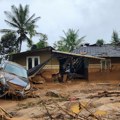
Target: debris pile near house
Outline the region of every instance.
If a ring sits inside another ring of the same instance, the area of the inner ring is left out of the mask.
[[[40,83],[41,84],[45,83],[45,79],[40,75],[37,75],[29,80],[32,82],[38,84]]]
[[[57,81],[58,81],[59,76],[57,75],[59,74],[53,71],[47,70],[41,70],[38,74],[33,77],[30,78],[30,81],[34,83],[38,83],[42,84],[46,82],[49,82],[54,81],[52,82]]]
[[[54,72],[50,70],[43,70],[43,68],[52,58],[51,56],[49,59],[42,63],[28,70],[28,75],[31,82],[36,83],[44,83],[46,80],[47,82],[51,81],[53,76],[52,75],[56,72]]]
[[[48,82],[52,80],[52,73],[53,75],[52,71],[48,70],[44,70],[41,72],[41,76]]]

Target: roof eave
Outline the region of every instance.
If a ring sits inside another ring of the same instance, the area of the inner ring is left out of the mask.
[[[60,51],[52,50],[53,53],[63,54],[68,55],[80,57],[90,58],[94,59],[98,59],[102,60],[106,58],[94,57],[96,56],[85,55],[73,53]]]

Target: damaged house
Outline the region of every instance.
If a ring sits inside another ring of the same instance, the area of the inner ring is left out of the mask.
[[[52,52],[53,48],[51,47],[46,47],[44,48],[36,50],[28,51],[27,51],[15,54],[10,55],[10,61],[16,62],[17,63],[23,66],[28,70],[30,70],[30,69],[35,67],[36,66],[40,67],[38,65],[45,62],[45,64],[42,64],[42,78],[39,74],[38,72],[37,75],[35,74],[33,75],[32,73],[32,77],[34,77],[35,75],[35,79],[39,79],[37,80],[41,79],[43,80],[45,79],[46,81],[50,81],[52,77],[52,74],[55,74],[59,72],[58,69],[59,71],[59,64],[57,59],[56,58],[52,58]],[[30,75],[31,77],[31,72]]]
[[[55,50],[51,47],[48,47],[37,50],[29,51],[13,54],[10,56],[10,60],[20,64],[24,66],[28,71],[28,76],[29,74],[30,78],[34,78],[34,81],[36,81],[35,79],[39,80],[43,79],[46,81],[53,81],[55,77],[56,80],[56,75],[58,78],[59,76],[61,80],[58,81],[62,81],[61,82],[67,79],[72,79],[76,78],[81,79],[89,79],[88,68],[89,59],[96,59],[99,61],[104,58],[101,58],[93,56],[80,54],[65,52],[57,51]],[[68,77],[65,77],[66,76]]]
[[[82,46],[71,53],[72,52],[67,52],[57,51],[50,47],[43,48],[38,50],[30,51],[23,52],[11,55],[11,60],[20,64],[24,66],[28,69],[28,73],[30,77],[39,80],[43,79],[46,81],[54,81],[54,78],[59,77],[61,82],[66,80],[69,79],[77,79],[96,80],[107,80],[114,79],[119,80],[120,78],[119,74],[120,66],[120,48],[109,45],[105,45],[101,46],[91,45],[93,46],[87,45],[89,46]]]
[[[101,60],[95,59],[89,59],[88,72],[89,80],[120,80],[120,76],[119,71],[120,73],[120,46],[115,46],[107,44],[100,46],[98,46],[94,44],[94,45],[81,46],[81,47],[73,51],[73,53],[87,55],[98,57],[104,58],[106,58]]]

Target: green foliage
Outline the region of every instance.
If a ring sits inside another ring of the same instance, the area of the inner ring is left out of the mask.
[[[15,28],[15,30],[9,29],[2,29],[1,32],[9,32],[18,33],[18,37],[17,41],[18,47],[19,48],[18,51],[19,53],[21,50],[21,46],[23,41],[27,41],[28,45],[31,46],[32,44],[32,39],[31,41],[32,37],[36,34],[35,26],[36,28],[36,21],[40,19],[40,17],[33,18],[35,17],[35,14],[33,14],[33,15],[29,17],[29,6],[27,5],[24,7],[20,4],[18,8],[14,5],[11,6],[11,11],[13,12],[6,11],[4,12],[8,19],[9,20],[5,20],[5,22],[13,28]],[[29,38],[28,36],[29,34]]]
[[[31,50],[39,49],[44,48],[48,46],[48,42],[47,41],[48,39],[46,34],[42,34],[40,40],[39,38],[39,42],[33,45],[32,44]]]
[[[105,43],[103,39],[98,39],[96,42],[97,45],[100,46],[101,46]]]
[[[8,33],[4,34],[1,38],[0,44],[0,48],[1,54],[7,54],[12,53],[15,52],[13,53],[17,52],[17,46],[16,41],[17,39],[15,38],[17,38],[15,34],[13,33]]]
[[[61,40],[60,40],[56,42],[55,42],[53,47],[58,50],[63,51],[70,51],[68,52],[72,51],[80,46],[81,42],[83,42],[83,39],[86,37],[84,36],[80,38],[79,39],[78,30],[76,31],[72,29],[69,29],[67,32],[63,31],[65,36],[66,37],[61,37]]]
[[[60,41],[55,42],[53,46],[54,48],[60,51],[68,51],[68,48],[64,46],[66,46],[66,45],[64,41],[62,40],[58,40]]]
[[[48,46],[48,44],[47,39],[48,41],[47,35],[44,34],[37,44],[36,43],[37,49],[43,48]]]
[[[118,33],[115,31],[113,31],[111,45],[112,43],[115,47],[120,41],[120,39]]]
[[[33,44],[31,48],[31,50],[36,50],[37,48],[36,44]]]

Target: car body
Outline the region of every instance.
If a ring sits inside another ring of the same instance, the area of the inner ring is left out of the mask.
[[[28,78],[27,71],[24,67],[16,63],[10,61],[6,61],[2,63],[0,69],[0,97],[4,96],[6,93],[10,93],[14,94],[18,96],[25,96],[27,91],[31,90],[30,89],[30,83]]]

